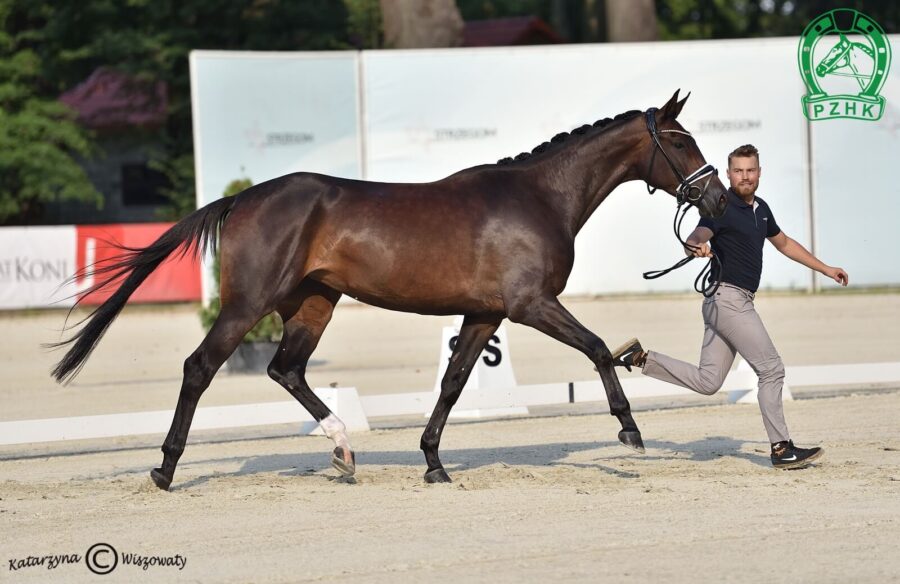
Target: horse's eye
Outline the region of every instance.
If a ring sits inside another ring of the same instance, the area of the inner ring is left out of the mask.
[[[674,144],[675,148],[679,149],[683,149],[684,148],[684,144],[681,142],[675,142]]]

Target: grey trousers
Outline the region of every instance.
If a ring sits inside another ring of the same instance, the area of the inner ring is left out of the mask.
[[[702,308],[705,330],[699,366],[684,362],[654,351],[649,351],[642,371],[645,375],[681,386],[705,395],[712,395],[720,389],[738,353],[745,359],[759,377],[758,400],[769,441],[773,443],[790,439],[783,412],[782,393],[784,370],[782,361],[753,305],[754,295],[747,290],[723,284],[713,297],[704,300]]]

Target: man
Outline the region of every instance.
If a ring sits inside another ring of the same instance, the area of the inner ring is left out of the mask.
[[[753,145],[743,145],[729,154],[727,175],[730,182],[727,213],[716,219],[703,218],[686,241],[692,248],[685,248],[686,254],[704,258],[712,255],[708,241],[712,242],[712,251],[721,261],[722,273],[712,275],[721,283],[716,293],[704,301],[702,309],[705,330],[699,367],[653,351],[645,351],[637,339],[632,339],[612,354],[616,364],[628,368],[639,366],[645,375],[682,386],[705,395],[712,395],[720,389],[737,353],[747,361],[759,377],[758,399],[765,428],[771,444],[771,460],[774,467],[784,469],[805,467],[824,453],[821,448],[797,448],[792,442],[784,419],[782,399],[784,366],[753,304],[754,296],[760,282],[764,239],[768,239],[782,254],[847,286],[849,276],[843,269],[826,265],[779,228],[768,205],[756,195],[761,170],[758,151]]]

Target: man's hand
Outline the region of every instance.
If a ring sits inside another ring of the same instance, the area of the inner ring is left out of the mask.
[[[712,254],[710,246],[708,243],[695,243],[688,241],[688,243],[694,247],[685,247],[685,254],[697,257],[712,257]]]
[[[849,282],[849,277],[847,273],[842,268],[836,267],[829,267],[823,270],[823,274],[831,278],[835,281],[843,286],[847,286]]]

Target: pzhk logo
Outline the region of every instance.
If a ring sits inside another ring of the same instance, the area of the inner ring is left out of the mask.
[[[808,92],[802,99],[804,114],[810,121],[838,118],[847,118],[874,121],[880,119],[884,110],[885,98],[879,95],[889,72],[891,53],[889,41],[882,28],[869,17],[853,9],[835,9],[819,16],[806,27],[801,38],[798,53],[800,70]]]

